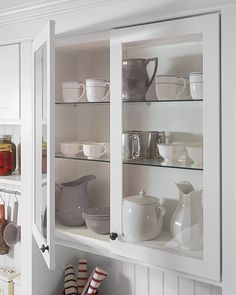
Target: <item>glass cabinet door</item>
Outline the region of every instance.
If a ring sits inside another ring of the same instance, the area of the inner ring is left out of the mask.
[[[55,101],[54,94],[54,35],[54,21],[50,21],[49,23],[33,41],[34,82],[34,95],[35,117],[35,136],[34,161],[35,181],[34,185],[35,189],[34,200],[33,229],[33,233],[49,269],[54,268],[55,262],[54,236],[55,226],[55,205],[54,156],[54,105]]]
[[[220,59],[219,42],[219,14],[208,15],[115,30],[111,34],[111,177],[111,227],[112,251],[150,265],[154,265],[217,281],[220,280],[220,135],[220,80],[219,63]]]

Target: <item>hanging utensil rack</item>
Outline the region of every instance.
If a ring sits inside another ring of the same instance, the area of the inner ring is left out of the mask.
[[[0,189],[0,194],[1,192],[4,193],[16,195],[21,195],[21,192],[17,191],[10,190],[4,189]]]

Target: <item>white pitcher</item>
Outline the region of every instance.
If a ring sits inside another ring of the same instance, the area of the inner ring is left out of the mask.
[[[172,235],[182,249],[187,250],[203,250],[203,219],[202,196],[203,190],[195,190],[193,186],[190,182],[186,181],[182,181],[175,184],[178,188],[180,197],[178,206],[175,211],[171,221],[171,231]]]

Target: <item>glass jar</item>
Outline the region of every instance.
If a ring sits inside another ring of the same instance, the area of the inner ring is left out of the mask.
[[[46,174],[47,172],[47,144],[43,139],[42,144],[42,174]]]
[[[12,148],[11,144],[7,143],[4,143],[0,142],[0,176],[2,176],[11,175],[13,170],[13,157]]]
[[[0,135],[0,145],[1,143],[6,144],[11,144],[11,150],[13,155],[12,156],[12,171],[15,171],[16,167],[16,146],[12,141],[12,136],[10,135]]]

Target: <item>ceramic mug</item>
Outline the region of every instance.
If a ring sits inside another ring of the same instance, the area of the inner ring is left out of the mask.
[[[189,77],[190,85],[190,89],[191,95],[193,99],[202,99],[203,97],[203,73],[197,72],[192,72]]]
[[[103,155],[107,153],[107,148],[105,143],[101,143],[91,142],[89,143],[84,143],[83,146],[83,152],[85,156],[89,159],[94,159],[102,157]]]
[[[21,230],[21,226],[17,225],[18,207],[18,202],[17,200],[14,204],[13,220],[14,221],[7,224],[4,230],[3,236],[6,244],[11,247],[15,245],[19,240],[20,242]]]
[[[77,142],[66,142],[64,143],[60,143],[60,150],[62,154],[68,157],[74,157],[83,150],[81,143]]]
[[[160,100],[174,100],[179,98],[184,92],[187,86],[186,79],[183,78],[176,75],[157,75],[155,81],[157,98]]]
[[[62,83],[62,94],[64,102],[72,103],[74,102],[78,102],[81,100],[85,93],[85,84],[79,81],[66,81]]]
[[[107,81],[102,79],[86,79],[86,92],[87,98],[89,102],[99,102],[103,101],[108,100],[108,99],[110,92],[110,82]]]

